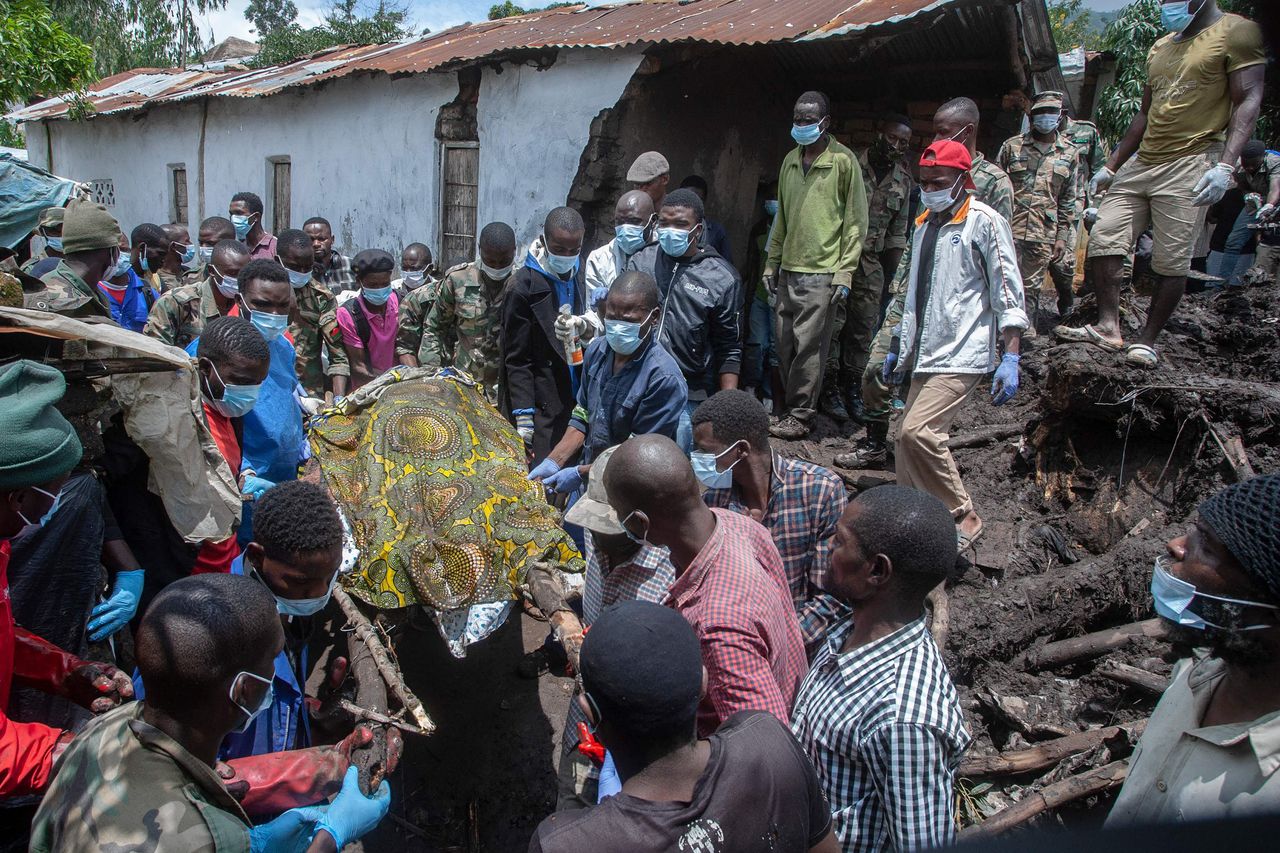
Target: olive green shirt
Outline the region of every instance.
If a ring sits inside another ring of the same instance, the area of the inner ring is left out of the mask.
[[[98,317],[112,318],[108,298],[96,285],[90,286],[71,270],[64,260],[60,259],[57,266],[41,278],[44,289],[24,294],[24,308],[40,310],[75,318]]]

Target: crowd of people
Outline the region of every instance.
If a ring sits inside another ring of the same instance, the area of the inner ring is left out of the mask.
[[[244,501],[234,535],[186,547],[147,488],[147,459],[115,423],[91,466],[78,431],[58,410],[67,382],[54,367],[10,358],[0,372],[0,586],[0,686],[0,798],[23,814],[33,851],[337,850],[376,827],[391,803],[389,782],[363,787],[350,755],[373,736],[363,725],[334,745],[317,745],[308,717],[309,642],[321,625],[344,560],[342,519],[324,487],[297,478],[309,455],[306,419],[398,367],[448,368],[472,378],[523,441],[530,480],[541,481],[587,561],[585,588],[556,615],[556,640],[579,682],[564,727],[557,810],[536,829],[530,851],[918,850],[955,842],[955,773],[971,739],[952,679],[929,630],[929,601],[985,526],[947,445],[952,422],[980,386],[997,407],[1018,394],[1022,352],[1039,334],[1098,347],[1144,370],[1159,365],[1158,336],[1181,299],[1207,209],[1236,188],[1255,194],[1233,217],[1232,231],[1278,220],[1280,156],[1253,139],[1266,62],[1258,26],[1207,1],[1161,3],[1167,34],[1152,48],[1143,106],[1123,140],[1108,153],[1094,125],[1068,116],[1061,92],[1040,92],[1028,101],[1027,130],[983,157],[978,104],[961,96],[938,107],[923,154],[907,158],[917,128],[902,114],[884,114],[870,146],[854,150],[835,139],[828,96],[806,91],[794,103],[791,149],[766,185],[741,270],[731,262],[729,232],[707,214],[708,182],[693,174],[673,189],[668,159],[650,150],[631,163],[607,243],[589,247],[581,213],[557,206],[528,246],[502,221],[479,229],[475,260],[439,271],[425,242],[343,256],[324,217],[269,235],[258,195],[242,191],[191,235],[184,225],[139,223],[126,235],[105,206],[77,199],[40,216],[43,249],[25,265],[25,308],[114,324],[189,353],[207,428]],[[1280,810],[1280,475],[1269,473],[1214,494],[1153,568],[1154,609],[1206,653],[1181,666],[1145,731],[1111,815],[1112,824],[1263,814]],[[836,468],[893,467],[896,482],[850,496],[837,472],[787,455],[784,443],[809,436],[818,413],[864,425],[866,434],[834,459]],[[1156,288],[1139,338],[1124,341],[1118,303],[1124,269],[1148,226]],[[1098,319],[1069,325],[1084,232]],[[1273,283],[1280,250],[1267,228],[1256,261]],[[135,673],[84,658],[93,647]],[[1239,261],[1218,259],[1229,283]],[[65,596],[49,613],[47,589]]]

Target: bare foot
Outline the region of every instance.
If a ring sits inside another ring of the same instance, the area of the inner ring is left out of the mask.
[[[969,511],[960,521],[957,526],[961,533],[970,538],[982,528],[983,523],[980,517],[973,511]]]

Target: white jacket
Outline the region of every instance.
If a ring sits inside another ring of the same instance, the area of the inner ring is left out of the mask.
[[[991,207],[970,197],[950,221],[940,227],[935,250],[932,283],[926,307],[916,306],[916,287],[927,211],[916,220],[906,298],[900,330],[899,364],[904,369],[912,365],[918,323],[923,332],[913,371],[923,373],[984,374],[998,366],[997,333],[1010,328],[1025,329],[1029,325],[1024,306],[1023,286],[1010,225]]]
[[[584,277],[588,295],[595,289],[601,287],[608,288],[623,271],[630,256],[624,254],[618,246],[616,239],[612,239],[607,243],[594,250],[588,255]]]

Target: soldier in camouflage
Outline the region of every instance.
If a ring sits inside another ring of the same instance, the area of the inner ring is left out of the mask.
[[[875,140],[869,147],[856,152],[868,193],[868,225],[858,269],[854,273],[849,295],[837,308],[825,370],[824,389],[819,408],[835,418],[861,420],[862,406],[860,385],[879,317],[885,285],[885,269],[896,270],[907,244],[910,197],[913,185],[911,174],[902,166],[902,157],[910,143],[911,131],[910,120],[904,116],[891,114],[883,117]],[[843,396],[848,393],[848,409]]]
[[[445,286],[448,277],[474,267],[474,264],[460,264],[447,270],[444,278],[436,282],[424,277],[419,285],[411,289],[404,289],[400,292],[399,317],[396,343],[397,362],[409,366],[419,366],[422,362],[421,355],[426,319],[441,287]],[[451,353],[453,348],[450,344],[445,350]]]
[[[1046,92],[1036,96],[1031,107],[1031,127],[1027,133],[1010,138],[1001,149],[996,161],[1009,175],[1015,189],[1015,209],[1011,224],[1019,255],[1020,271],[1024,282],[1026,309],[1030,324],[1023,336],[1023,341],[1036,337],[1039,296],[1049,264],[1064,257],[1069,250],[1074,252],[1073,227],[1077,208],[1078,150],[1058,129],[1062,108],[1062,96],[1056,92]]]
[[[296,309],[289,327],[296,353],[296,375],[308,395],[323,399],[330,382],[334,397],[346,396],[350,368],[336,314],[337,301],[326,286],[315,278],[312,240],[306,233],[297,229],[286,229],[277,235],[277,259],[289,275],[296,301]],[[322,352],[327,353],[328,363],[327,372],[322,361]]]
[[[118,224],[102,204],[73,199],[68,205],[64,214],[63,237],[63,256],[52,270],[41,277],[42,289],[25,294],[24,307],[78,318],[99,317],[111,320],[112,316],[108,299],[97,283],[107,278],[121,261],[120,243],[122,235]]]
[[[249,250],[244,244],[234,240],[223,240],[215,247],[204,279],[196,283],[186,284],[161,295],[150,312],[142,333],[171,345],[184,348],[202,334],[205,324],[212,319],[229,313],[238,289],[237,276],[250,259]]]
[[[890,299],[885,318],[873,343],[862,377],[863,420],[867,428],[866,438],[851,451],[837,455],[833,462],[838,467],[856,469],[884,466],[888,460],[887,438],[892,405],[892,389],[882,381],[881,372],[890,344],[893,329],[901,322],[911,259],[911,244],[908,240],[907,249],[890,284]],[[944,103],[935,113],[933,120],[934,141],[951,139],[967,146],[972,158],[971,176],[975,186],[970,194],[1010,220],[1013,216],[1014,192],[1010,178],[996,165],[987,160],[976,150],[980,113],[976,103],[968,98],[960,97]]]
[[[1076,269],[1076,252],[1080,242],[1085,209],[1096,206],[1096,200],[1088,198],[1087,187],[1093,175],[1105,165],[1107,152],[1096,126],[1088,121],[1071,119],[1064,108],[1059,130],[1060,136],[1076,148],[1077,164],[1075,189],[1076,197],[1075,212],[1072,223],[1072,233],[1067,245],[1068,251],[1058,260],[1050,263],[1049,271],[1057,292],[1059,315],[1065,315],[1070,311],[1073,303],[1073,285]]]
[[[62,256],[62,232],[65,209],[61,207],[51,207],[42,212],[38,221],[37,232],[45,241],[45,248],[34,255],[21,266],[21,271],[38,278],[51,270]]]
[[[214,247],[223,240],[235,240],[234,226],[228,218],[220,216],[211,216],[202,221],[197,232],[198,241],[196,249],[197,253],[196,262],[183,276],[183,284],[197,283],[204,280],[208,275],[208,266]]]

